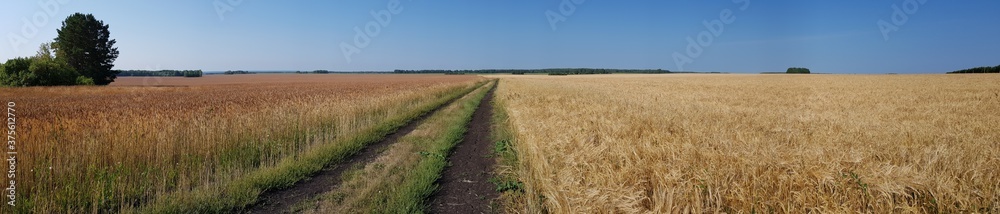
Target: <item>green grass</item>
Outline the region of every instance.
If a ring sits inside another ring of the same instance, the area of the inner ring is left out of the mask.
[[[338,138],[297,155],[292,155],[283,159],[274,166],[266,166],[238,179],[223,183],[202,186],[193,190],[176,192],[166,196],[160,197],[138,210],[123,210],[123,212],[158,213],[210,213],[227,212],[241,209],[250,205],[257,201],[260,194],[266,191],[286,188],[320,170],[327,165],[336,163],[356,152],[367,145],[382,139],[415,118],[428,112],[450,101],[466,94],[484,84],[480,83],[462,90],[457,90],[440,97],[435,101],[404,115],[389,119],[380,125],[343,138]]]
[[[497,164],[495,168],[495,177],[491,178],[490,182],[496,185],[496,191],[500,192],[500,197],[497,201],[500,206],[492,206],[499,208],[498,212],[507,211],[522,211],[526,207],[525,184],[519,179],[518,174],[519,158],[515,148],[516,140],[514,137],[513,129],[510,125],[505,105],[498,99],[493,99],[493,109],[491,121],[491,139],[494,143],[492,154],[497,159]]]
[[[476,109],[489,88],[484,88],[468,99],[460,102],[461,108],[456,112],[441,112],[449,115],[445,117],[435,118],[447,121],[448,126],[442,127],[446,133],[437,139],[415,139],[413,143],[417,144],[422,157],[403,182],[397,186],[397,191],[386,192],[382,196],[376,195],[373,201],[380,201],[384,204],[372,204],[372,213],[423,213],[425,208],[424,202],[438,187],[433,183],[440,178],[440,174],[447,165],[446,158],[456,144],[460,142],[466,131],[467,125]]]
[[[382,162],[372,162],[366,169],[368,174],[363,178],[359,177],[344,181],[340,188],[320,196],[316,212],[328,213],[338,209],[364,213],[423,213],[425,208],[425,200],[438,188],[435,184],[447,163],[446,158],[456,144],[460,142],[474,113],[485,94],[493,85],[488,85],[477,90],[472,93],[433,115],[426,120],[413,132],[401,138],[393,147],[379,158]],[[301,204],[297,207],[309,206]],[[344,199],[345,194],[349,199]]]

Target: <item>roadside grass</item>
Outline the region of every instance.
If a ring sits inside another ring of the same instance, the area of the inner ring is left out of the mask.
[[[491,121],[491,139],[494,143],[492,154],[496,159],[495,176],[489,180],[496,186],[496,191],[500,193],[499,198],[494,201],[495,205],[491,206],[499,210],[493,210],[505,213],[537,213],[541,211],[536,207],[530,206],[525,193],[525,183],[519,179],[520,163],[517,152],[514,147],[517,142],[515,138],[514,130],[510,125],[506,107],[501,99],[493,99],[493,109]],[[501,85],[499,80],[496,87],[500,90]]]
[[[437,188],[434,183],[447,164],[446,158],[456,144],[461,141],[474,112],[489,89],[495,86],[495,82],[479,88],[428,118],[411,133],[403,137],[378,158],[351,176],[347,176],[338,189],[325,193],[317,198],[295,206],[292,210],[310,213],[422,213],[426,207],[424,202]]]
[[[483,81],[458,90],[454,90],[434,97],[434,101],[420,106],[414,110],[388,119],[379,125],[362,130],[352,135],[339,136],[330,142],[322,143],[297,155],[292,155],[282,159],[275,165],[262,167],[243,176],[233,178],[225,182],[218,182],[198,187],[188,191],[180,191],[158,198],[145,206],[135,210],[123,208],[122,212],[157,213],[213,213],[235,211],[251,205],[257,201],[259,196],[266,191],[286,188],[320,170],[325,166],[335,163],[356,152],[368,144],[378,141],[418,116],[426,113],[481,86]]]

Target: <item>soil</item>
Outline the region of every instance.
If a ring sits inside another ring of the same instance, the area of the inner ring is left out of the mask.
[[[305,200],[309,200],[323,193],[336,189],[341,184],[341,175],[352,166],[357,165],[365,165],[369,163],[379,156],[389,145],[396,143],[398,139],[410,133],[425,119],[429,116],[462,97],[461,95],[432,110],[412,120],[407,124],[378,142],[368,145],[353,155],[336,164],[330,165],[313,175],[298,182],[291,187],[284,189],[266,192],[262,194],[259,201],[255,204],[247,209],[239,212],[246,213],[287,213],[291,207]]]
[[[493,171],[496,161],[492,155],[493,142],[490,137],[492,112],[493,112],[492,100],[495,86],[485,96],[474,113],[462,141],[454,149],[448,158],[450,165],[444,169],[442,176],[438,181],[439,189],[430,197],[428,211],[432,213],[459,213],[463,214],[480,213],[489,213],[493,212],[491,201],[498,197],[499,193],[495,191],[495,185],[488,181],[493,177]]]

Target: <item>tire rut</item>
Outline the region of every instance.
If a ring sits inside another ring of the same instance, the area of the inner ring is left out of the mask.
[[[341,175],[355,165],[360,164],[366,164],[374,160],[390,145],[396,143],[398,139],[408,134],[417,128],[426,118],[463,97],[476,90],[474,89],[466,93],[456,97],[411,120],[405,125],[399,128],[393,133],[388,135],[380,141],[367,145],[358,151],[338,163],[329,165],[312,175],[297,182],[292,186],[288,188],[278,190],[274,190],[263,193],[257,203],[244,210],[238,211],[238,213],[288,213],[291,207],[303,201],[311,199],[323,193],[336,189],[341,183]]]
[[[432,213],[459,213],[463,214],[476,213],[487,213],[492,212],[491,202],[500,195],[495,190],[495,186],[488,180],[493,177],[493,171],[496,160],[492,157],[491,122],[493,109],[492,100],[496,85],[495,83],[480,103],[473,115],[472,119],[467,126],[467,130],[461,142],[457,144],[448,158],[449,164],[444,170],[438,182],[439,188],[428,200],[429,204],[428,211]]]

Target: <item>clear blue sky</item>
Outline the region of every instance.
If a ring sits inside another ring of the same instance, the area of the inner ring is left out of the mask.
[[[64,18],[74,12],[90,13],[107,23],[121,53],[115,69],[298,70],[327,69],[341,71],[409,69],[554,68],[559,67],[626,68],[656,68],[679,70],[742,72],[780,71],[793,66],[809,67],[815,72],[848,73],[929,73],[1000,64],[1000,1],[990,0],[947,1],[941,0],[912,0],[920,7],[908,10],[906,22],[893,22],[894,5],[905,8],[907,0],[850,0],[836,1],[754,0],[742,11],[742,0],[657,0],[635,1],[585,0],[570,14],[560,14],[561,0],[400,0],[401,8],[370,42],[347,60],[340,44],[354,44],[355,26],[363,29],[367,23],[377,21],[369,12],[385,10],[390,0],[337,0],[272,1],[244,0],[240,4],[202,0],[143,1],[12,0],[0,2],[0,59],[33,55],[40,43],[51,41]],[[695,58],[687,54],[688,36],[696,40],[703,31],[712,40]],[[709,31],[702,22],[717,20],[726,9],[734,16],[717,37]],[[546,15],[546,10],[566,18],[553,29]],[[884,37],[878,24],[882,20],[899,28]],[[38,4],[48,2],[59,4],[59,9],[51,10]],[[232,6],[220,17],[217,3]],[[676,63],[675,53],[691,59],[685,63]],[[38,28],[37,34],[25,33],[25,26]]]

